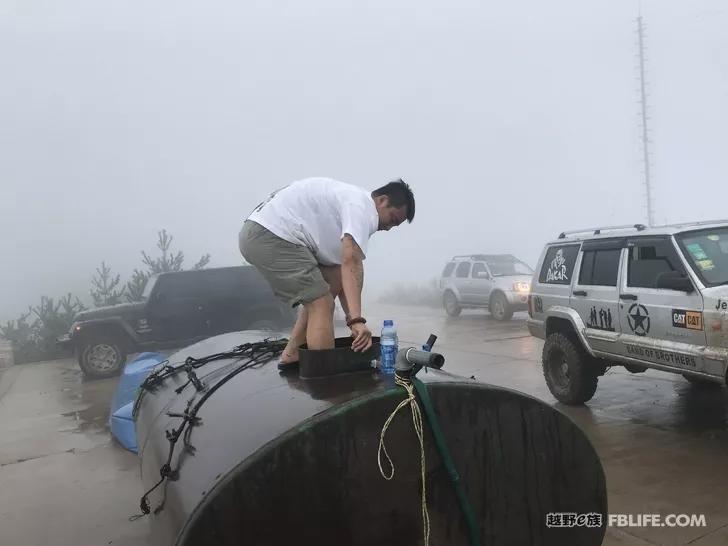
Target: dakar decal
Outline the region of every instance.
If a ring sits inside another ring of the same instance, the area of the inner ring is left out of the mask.
[[[559,249],[551,263],[546,275],[546,282],[555,282],[568,281],[566,260],[563,254],[563,250]]]

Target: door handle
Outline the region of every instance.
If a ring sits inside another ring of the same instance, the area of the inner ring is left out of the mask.
[[[586,297],[588,295],[587,292],[588,291],[581,290],[577,290],[573,292],[573,295],[578,296],[582,296]]]
[[[632,294],[622,294],[618,297],[623,300],[628,300],[635,301],[639,298],[636,295]]]

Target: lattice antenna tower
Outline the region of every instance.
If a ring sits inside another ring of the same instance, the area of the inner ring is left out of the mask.
[[[638,42],[637,41],[638,50],[639,88],[642,150],[643,154],[643,168],[647,215],[647,222],[649,226],[654,225],[653,189],[651,176],[650,133],[648,123],[650,119],[648,112],[646,70],[645,39],[645,26],[640,8],[638,17],[636,18]]]

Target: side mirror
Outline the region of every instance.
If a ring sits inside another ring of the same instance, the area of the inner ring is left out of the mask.
[[[668,289],[690,293],[694,291],[693,285],[690,279],[685,275],[676,271],[672,271],[659,274],[657,279],[656,288],[661,289]]]

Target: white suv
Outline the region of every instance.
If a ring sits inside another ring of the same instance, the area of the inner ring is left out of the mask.
[[[446,264],[439,282],[444,309],[449,316],[458,316],[463,308],[487,308],[495,319],[503,321],[510,320],[515,311],[526,311],[528,304],[528,294],[533,270],[527,265],[511,255],[492,255],[477,254],[464,256],[455,256]]]
[[[640,225],[595,229],[560,234],[558,239],[547,244],[540,259],[530,295],[528,328],[532,335],[545,339],[542,358],[544,375],[549,389],[559,401],[569,404],[582,404],[594,395],[598,380],[608,366],[619,365],[636,374],[650,368],[680,374],[695,385],[719,385],[725,383],[728,364],[728,224],[727,220],[650,228]]]

